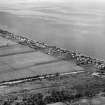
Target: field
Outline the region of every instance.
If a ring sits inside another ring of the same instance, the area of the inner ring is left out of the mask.
[[[16,83],[9,85],[1,85],[0,88],[0,99],[1,105],[4,105],[8,103],[8,105],[18,105],[16,104],[23,105],[44,105],[57,102],[61,102],[74,104],[79,105],[79,104],[84,105],[84,102],[82,99],[89,100],[85,102],[86,105],[89,103],[91,104],[94,100],[97,102],[96,99],[99,100],[100,105],[104,104],[104,102],[100,103],[100,99],[102,99],[97,94],[104,93],[105,89],[104,90],[105,83],[105,79],[101,77],[94,76],[91,74],[97,70],[91,65],[85,66],[78,66],[72,61],[67,61],[57,58],[51,56],[43,53],[40,51],[32,49],[26,46],[20,45],[14,42],[1,38],[0,39],[0,82],[7,81],[11,80],[24,78],[39,75],[46,74],[63,73],[67,72],[72,74],[58,76],[46,79],[32,81],[28,82],[29,81],[22,83]],[[83,71],[80,74],[79,71]],[[39,100],[38,96],[39,97],[41,98]],[[75,72],[74,74],[72,73]]]
[[[23,46],[15,44],[15,45],[12,44],[6,47],[1,47],[0,50],[0,81],[4,81],[14,79],[25,77],[34,76],[38,74],[47,74],[59,72],[67,72],[83,70],[83,68],[78,66],[77,66],[71,62],[64,61],[60,59],[52,57],[39,51],[36,51],[32,49],[25,46]],[[9,45],[9,42],[8,43]]]

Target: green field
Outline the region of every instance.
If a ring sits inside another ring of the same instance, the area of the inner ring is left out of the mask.
[[[24,97],[28,105],[30,104],[27,102],[33,103],[33,100],[37,98],[37,94],[39,94],[43,96],[43,102],[41,97],[39,101],[37,102],[42,102],[41,104],[41,105],[45,105],[49,103],[60,102],[58,101],[65,102],[70,102],[74,101],[75,104],[75,101],[77,105],[80,103],[84,105],[80,99],[85,97],[87,100],[90,96],[91,97],[86,104],[91,103],[89,100],[90,100],[93,101],[95,100],[94,95],[96,95],[104,91],[105,81],[105,79],[92,76],[91,74],[97,70],[91,65],[85,66],[77,66],[72,60],[67,61],[45,54],[40,51],[34,50],[26,46],[20,45],[7,40],[4,41],[4,39],[0,38],[1,41],[0,46],[0,82],[5,81],[11,80],[24,78],[25,77],[29,77],[41,74],[49,74],[59,72],[59,73],[64,72],[72,73],[73,72],[83,71],[82,73],[72,74],[68,74],[70,75],[56,77],[54,78],[39,80],[17,84],[13,84],[8,86],[6,85],[0,86],[0,104],[3,105],[2,102],[6,102],[6,100],[13,100],[13,101],[7,101],[7,102],[11,104],[8,105],[12,105],[13,102],[16,103],[23,103],[22,105],[24,105],[24,101]],[[51,94],[50,98],[53,96],[54,100],[48,98],[47,94]],[[67,92],[62,96],[58,96],[63,92]],[[27,101],[33,96],[35,97],[31,101]],[[15,101],[14,100],[14,97],[18,97]],[[40,105],[38,103],[34,105]]]
[[[70,72],[74,71],[85,70],[81,67],[77,66],[71,61],[67,62],[68,61],[64,61],[58,58],[53,57],[49,55],[43,53],[39,51],[34,50],[25,46],[23,46],[16,44],[10,44],[12,43],[11,41],[7,43],[10,45],[6,47],[1,47],[0,50],[0,81],[9,80],[19,78],[25,77],[34,76],[38,74],[47,74],[59,72]],[[6,39],[4,42],[6,43]]]

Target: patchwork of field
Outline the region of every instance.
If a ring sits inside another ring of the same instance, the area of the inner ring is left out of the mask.
[[[3,81],[5,81],[13,79],[17,79],[25,77],[34,76],[38,74],[44,74],[48,73],[48,74],[52,73],[61,72],[70,72],[74,71],[83,70],[83,68],[75,65],[73,62],[68,62],[51,56],[43,53],[39,51],[37,51],[26,46],[20,45],[14,42],[1,38],[0,39],[0,82]]]
[[[61,76],[57,76],[53,78],[40,80],[40,79],[34,81],[30,81],[8,85],[1,85],[0,83],[0,105],[4,105],[5,102],[10,103],[9,105],[12,105],[12,103],[23,103],[25,98],[27,102],[33,103],[33,100],[29,101],[27,97],[35,96],[34,98],[36,98],[36,96],[34,95],[41,94],[42,96],[42,102],[47,104],[42,104],[44,105],[48,105],[48,103],[62,102],[62,97],[66,97],[65,96],[59,96],[59,92],[65,91],[67,96],[64,101],[64,99],[63,98],[63,102],[70,102],[71,104],[72,100],[74,104],[80,105],[84,104],[92,105],[89,103],[93,103],[93,105],[97,104],[97,100],[99,100],[99,104],[98,105],[104,105],[105,102],[101,100],[100,96],[98,97],[98,94],[102,93],[104,91],[105,83],[105,78],[101,78],[95,77],[91,75],[97,69],[90,65],[78,66],[71,60],[68,61],[45,54],[39,50],[35,50],[26,46],[20,45],[16,43],[6,39],[0,38],[0,82],[6,81],[28,77],[34,76],[40,74],[47,74],[61,72],[59,73],[66,72],[68,73],[68,75]],[[47,99],[48,98],[48,94],[55,99],[55,100],[56,101]],[[56,90],[57,94],[53,97],[51,92],[53,91]],[[81,100],[85,98],[83,97],[86,97],[87,102],[82,102]],[[67,101],[67,97],[69,97],[69,101]],[[78,73],[77,74],[73,73],[73,72],[78,72]],[[40,102],[40,100],[38,97],[38,102]],[[14,98],[17,97],[15,101]],[[79,72],[77,71],[81,71],[83,72]],[[91,98],[87,98],[91,96]],[[93,97],[96,95],[97,97]],[[73,99],[71,98],[74,97]],[[39,105],[41,104],[36,104]]]

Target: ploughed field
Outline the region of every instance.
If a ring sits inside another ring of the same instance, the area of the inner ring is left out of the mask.
[[[92,65],[77,66],[73,61],[74,60],[66,60],[51,56],[46,54],[39,50],[30,48],[27,46],[21,45],[19,44],[3,38],[0,38],[0,105],[45,105],[58,102],[62,102],[70,104],[77,105],[81,104],[82,105],[86,105],[90,104],[97,105],[95,104],[103,105],[105,104],[104,99],[105,84],[105,80],[104,76],[96,76],[92,75],[97,69]],[[37,76],[38,76],[39,79],[29,79],[29,78]],[[50,75],[49,77],[45,76],[48,74],[55,74],[52,76]],[[26,79],[25,80],[27,81],[19,82],[19,81]],[[40,79],[39,77],[40,74]]]
[[[73,62],[68,62],[51,56],[43,53],[39,51],[32,49],[26,46],[20,45],[16,43],[12,43],[12,42],[7,40],[7,39],[0,38],[0,40],[4,40],[3,41],[0,45],[1,46],[0,49],[0,82],[3,81],[14,79],[16,79],[24,77],[34,76],[38,74],[47,74],[59,72],[67,72],[83,70],[83,68],[75,65]]]

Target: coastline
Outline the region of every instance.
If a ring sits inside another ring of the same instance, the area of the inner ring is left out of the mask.
[[[15,35],[13,33],[0,29],[0,37],[7,38],[5,39],[11,40],[17,43],[22,45],[27,46],[33,49],[38,50],[46,54],[50,55],[54,57],[58,57],[59,58],[67,61],[72,60],[78,65],[83,66],[81,65],[85,65],[92,64],[95,68],[99,69],[100,72],[104,72],[105,70],[105,62],[104,60],[100,60],[89,56],[83,54],[78,51],[73,51],[67,50],[63,48],[58,48],[55,46],[50,46],[47,44],[43,42],[38,42],[27,38],[23,36]]]

